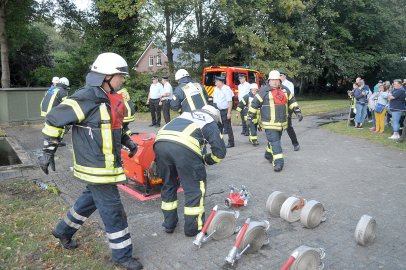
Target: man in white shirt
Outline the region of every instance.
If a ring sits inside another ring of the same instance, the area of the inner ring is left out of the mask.
[[[223,129],[227,131],[228,137],[228,145],[225,147],[230,148],[235,146],[233,133],[231,123],[232,101],[234,94],[230,87],[225,84],[225,78],[216,76],[215,79],[215,84],[216,86],[213,92],[213,103],[220,111],[222,123],[219,124],[219,128],[221,133],[223,133]]]
[[[168,76],[163,76],[161,81],[163,85],[163,93],[162,93],[160,98],[162,105],[162,109],[165,122],[166,123],[170,122],[170,103],[172,99],[173,93],[173,89],[170,83],[169,84],[169,80]]]
[[[149,93],[147,101],[147,105],[149,105],[149,108],[151,113],[152,123],[150,126],[160,127],[161,117],[161,112],[160,99],[161,95],[163,92],[163,88],[162,84],[158,82],[158,77],[153,75],[152,79],[152,83],[150,87]]]
[[[288,125],[287,132],[290,138],[295,151],[299,151],[300,150],[300,146],[298,142],[297,137],[292,125],[292,111],[289,111],[288,120]],[[294,86],[292,82],[287,79],[287,75],[285,71],[280,71],[280,78],[283,86],[285,86],[294,96]]]
[[[242,73],[239,73],[238,78],[240,83],[238,86],[238,97],[239,103],[243,98],[243,97],[249,93],[250,91],[250,85],[246,80],[246,74]],[[244,108],[240,113],[241,120],[242,124],[242,130],[241,134],[245,136],[249,136],[249,134],[246,121],[244,116],[247,114],[248,108]]]

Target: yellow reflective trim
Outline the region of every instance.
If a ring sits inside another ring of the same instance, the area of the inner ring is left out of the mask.
[[[186,135],[182,132],[166,130],[165,129],[161,129],[158,133],[155,141],[164,140],[175,141],[180,143],[188,147],[192,150],[200,155],[201,155],[201,150],[199,142],[194,138],[188,135]]]
[[[200,215],[204,213],[204,208],[202,208],[199,206],[197,207],[184,207],[184,214],[187,215]]]
[[[256,94],[255,96],[262,104],[263,100],[262,97],[258,94]],[[270,93],[270,92],[269,91],[269,93]]]
[[[293,98],[293,94],[291,92],[288,98],[288,100],[291,100]],[[285,95],[287,95],[286,92]]]
[[[135,113],[134,115],[127,117],[124,118],[123,122],[126,123],[132,122],[135,121]]]
[[[190,108],[192,112],[193,111],[197,109],[196,108],[191,96],[190,93],[192,90],[190,89],[190,85],[188,84],[186,84],[182,89],[184,92]]]
[[[46,112],[42,111],[41,112],[41,116],[45,117],[47,114]]]
[[[212,160],[216,162],[217,163],[218,163],[222,160],[224,159],[222,159],[217,157],[213,154],[211,154],[211,156]]]
[[[60,137],[63,133],[64,129],[63,128],[59,128],[51,126],[46,123],[45,124],[43,130],[42,128],[42,133],[51,137]]]
[[[67,105],[71,107],[75,113],[77,118],[78,118],[78,123],[79,123],[85,119],[85,116],[82,110],[79,105],[75,100],[69,99],[65,99],[61,104]]]
[[[193,122],[187,126],[182,132],[184,134],[188,135],[188,136],[192,134],[196,129],[199,129],[198,125]]]
[[[56,94],[61,90],[57,88],[55,88],[50,100],[48,104],[48,105],[46,113],[49,113],[53,106],[52,106],[56,97]]]
[[[249,107],[249,112],[256,113],[257,113],[258,110],[252,107],[250,109]]]
[[[131,135],[132,133],[132,131],[131,130],[127,130],[125,133],[128,135]]]
[[[284,158],[283,157],[283,154],[276,154],[274,155],[273,156],[273,160],[280,159]]]
[[[113,148],[112,133],[110,121],[110,116],[108,112],[107,107],[105,103],[100,104],[100,110],[101,120],[102,122],[101,127],[102,143],[103,145],[102,150],[105,157],[105,167],[108,168],[114,168],[114,161]]]
[[[247,105],[246,101],[244,99],[240,100],[242,101],[244,105]]]
[[[289,109],[293,109],[294,107],[298,107],[298,103],[296,102],[292,103],[290,106],[289,104]]]
[[[170,202],[166,202],[162,201],[161,209],[164,210],[168,211],[172,210],[177,209],[178,203],[177,199],[176,201]]]
[[[124,171],[122,167],[114,168],[101,168],[89,167],[80,165],[75,163],[73,168],[79,171],[84,172],[91,174],[98,175],[115,175],[122,174]]]
[[[200,181],[200,185],[201,195],[199,207],[203,210],[203,213],[199,214],[198,217],[198,230],[201,230],[203,225],[203,222],[202,217],[204,213],[204,202],[205,190],[205,186],[204,181]]]
[[[206,99],[203,93],[203,90],[200,85],[201,84],[195,83],[195,85],[199,90],[200,88],[200,94],[203,101],[204,105],[207,105]]]
[[[74,176],[82,180],[94,183],[101,183],[99,184],[106,183],[113,183],[126,181],[126,177],[124,173],[119,175],[111,176],[100,176],[90,175],[76,171],[75,169],[74,172]]]
[[[241,112],[243,110],[239,107],[238,107],[235,109],[239,112]]]
[[[256,139],[259,137],[257,136],[249,136],[250,141],[251,140]]]

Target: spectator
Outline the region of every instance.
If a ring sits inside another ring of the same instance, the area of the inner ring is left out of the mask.
[[[374,86],[373,91],[375,93],[379,93],[379,86],[383,83],[382,80],[379,80],[377,84]]]
[[[399,79],[395,80],[394,79],[393,88],[394,88],[388,95],[389,104],[392,117],[391,121],[393,132],[392,136],[388,138],[391,139],[400,139],[399,131],[400,129],[400,119],[403,113],[406,109],[405,108],[405,102],[406,94],[405,90],[402,85],[402,81]]]
[[[158,82],[158,77],[153,75],[152,79],[152,83],[150,87],[148,98],[146,104],[149,105],[149,110],[150,108],[152,122],[150,126],[160,127],[161,117],[161,112],[160,97],[164,90],[162,84]]]
[[[383,84],[380,84],[378,88],[379,92],[374,94],[377,98],[377,104],[375,108],[375,117],[376,129],[373,131],[377,133],[382,133],[384,132],[385,122],[386,109],[388,102],[388,93],[385,89]],[[380,113],[381,108],[379,107],[383,107],[381,112]]]
[[[163,76],[161,81],[163,86],[163,93],[162,93],[160,98],[162,107],[163,114],[165,122],[165,123],[169,123],[171,119],[170,118],[170,103],[172,99],[173,93],[173,89],[170,83],[169,82],[169,77],[167,76]]]
[[[362,129],[363,127],[363,123],[366,117],[367,113],[367,96],[369,92],[369,89],[364,86],[363,80],[360,80],[358,87],[354,92],[354,96],[356,100],[356,107],[355,124],[355,128]]]

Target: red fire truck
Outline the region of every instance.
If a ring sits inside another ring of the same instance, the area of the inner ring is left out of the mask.
[[[260,87],[266,84],[266,82],[264,78],[259,72],[248,67],[240,67],[218,66],[212,66],[204,68],[202,79],[202,83],[205,87],[209,95],[212,96],[215,86],[215,76],[220,76],[226,78],[226,84],[231,88],[234,93],[234,103],[238,105],[238,87],[239,83],[238,76],[240,74],[245,74],[248,82],[251,83],[257,83],[259,87]]]

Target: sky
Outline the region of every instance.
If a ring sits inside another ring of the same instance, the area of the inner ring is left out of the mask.
[[[91,0],[74,0],[74,1],[76,5],[80,10],[84,10],[89,8],[91,3]]]

